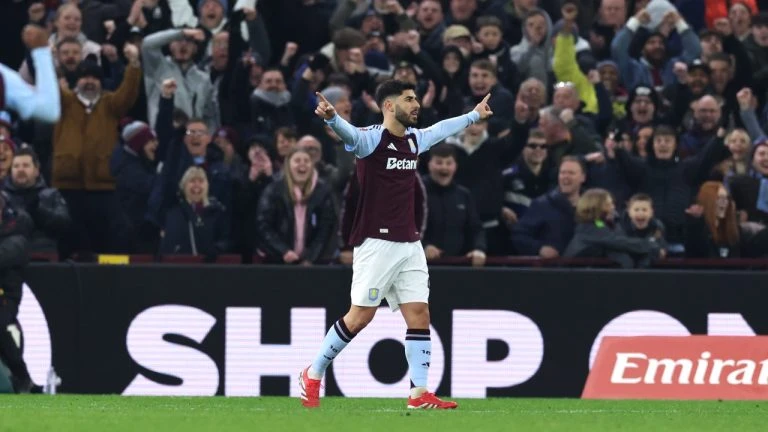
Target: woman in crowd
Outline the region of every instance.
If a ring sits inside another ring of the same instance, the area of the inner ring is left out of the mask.
[[[208,261],[214,261],[217,255],[228,250],[229,221],[224,208],[214,197],[209,196],[209,185],[206,173],[201,167],[192,166],[185,172],[180,182],[180,197],[177,203],[166,213],[163,229],[160,250],[160,254],[187,254],[204,256]]]
[[[278,262],[290,264],[310,264],[324,258],[323,254],[336,227],[336,216],[330,187],[320,180],[309,155],[305,150],[296,149],[286,157],[283,178],[267,186],[260,199],[257,214],[257,223],[260,239],[259,248],[268,262]]]
[[[576,220],[577,224],[574,236],[564,253],[564,257],[578,257],[607,258],[617,263],[623,268],[645,267],[649,264],[651,258],[657,258],[660,248],[652,239],[644,238],[630,238],[623,231],[620,224],[616,223],[616,212],[613,200],[609,192],[603,189],[589,189],[581,196],[577,204],[576,213]]]

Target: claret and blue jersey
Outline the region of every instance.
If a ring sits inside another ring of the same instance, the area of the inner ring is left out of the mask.
[[[415,195],[418,155],[429,150],[432,146],[457,133],[480,119],[479,113],[473,111],[464,115],[443,121],[424,129],[407,128],[403,136],[394,136],[382,124],[358,129],[337,115],[326,122],[343,141],[346,150],[355,154],[358,159],[356,169],[361,191],[355,214],[349,243],[354,246],[360,245],[367,238],[376,238],[396,242],[419,242],[420,236],[415,217]]]

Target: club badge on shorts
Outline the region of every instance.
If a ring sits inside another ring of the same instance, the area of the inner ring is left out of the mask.
[[[369,300],[373,301],[377,300],[377,299],[379,295],[379,289],[377,288],[370,288],[369,291]]]
[[[412,153],[416,153],[417,151],[417,149],[415,144],[412,139],[413,138],[408,138],[408,142]]]

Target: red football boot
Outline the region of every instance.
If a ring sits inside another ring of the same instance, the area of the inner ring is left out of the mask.
[[[413,398],[409,397],[407,408],[410,409],[453,409],[457,408],[458,404],[452,401],[444,401],[440,399],[433,393],[426,392],[417,398]]]
[[[309,408],[315,408],[320,406],[320,398],[319,394],[320,392],[321,380],[311,379],[308,375],[309,366],[300,372],[299,380],[300,394],[302,405]]]

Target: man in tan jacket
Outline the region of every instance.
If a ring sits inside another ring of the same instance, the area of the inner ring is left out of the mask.
[[[119,210],[114,192],[116,182],[110,173],[109,161],[119,139],[118,124],[133,106],[138,96],[141,77],[140,55],[137,46],[127,44],[123,52],[128,63],[122,83],[115,92],[102,91],[102,68],[86,59],[78,68],[78,77],[75,89],[71,92],[66,85],[61,85],[61,120],[55,127],[53,141],[53,155],[52,186],[60,190],[69,206],[73,221],[72,231],[62,241],[61,253],[65,259],[75,252],[86,253],[125,252],[125,241],[121,241],[120,234],[126,231],[122,225],[125,217]]]

